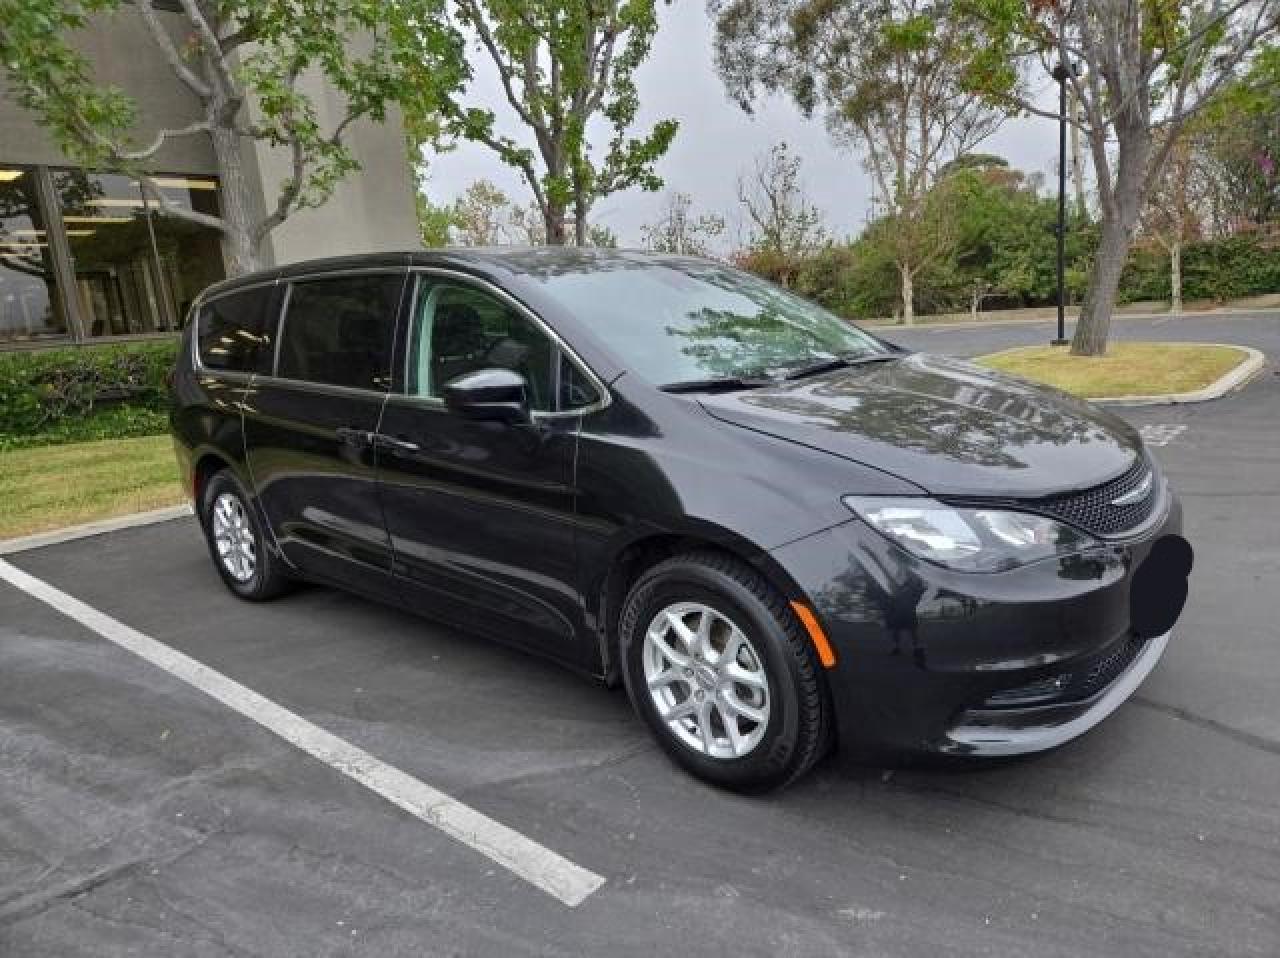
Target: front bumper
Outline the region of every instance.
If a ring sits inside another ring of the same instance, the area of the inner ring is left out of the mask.
[[[958,573],[914,558],[856,519],[779,548],[771,554],[814,608],[835,650],[837,664],[827,672],[842,750],[857,752],[907,751],[978,755],[1013,755],[1053,748],[1087,731],[1118,708],[1154,668],[1169,641],[1170,633],[1144,639],[1135,633],[1129,612],[1132,577],[1158,539],[1181,532],[1181,507],[1168,492],[1155,520],[1137,538],[1109,543],[1095,550],[993,574]]]

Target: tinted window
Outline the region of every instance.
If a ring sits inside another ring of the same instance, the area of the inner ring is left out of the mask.
[[[820,360],[886,352],[883,346],[841,318],[769,282],[730,267],[700,260],[630,260],[618,258],[601,267],[597,261],[586,261],[578,268],[568,266],[537,275],[549,294],[586,325],[632,369],[655,384],[719,377],[774,374]]]
[[[211,369],[245,372],[269,372],[274,348],[272,298],[272,287],[262,287],[220,297],[203,306],[199,314],[197,332],[201,363]]]
[[[396,312],[403,283],[402,275],[372,275],[311,281],[292,285],[283,331],[278,372],[280,377],[334,385],[383,391],[389,387],[391,359]]]
[[[443,386],[460,375],[485,368],[505,368],[521,373],[528,382],[531,409],[551,410],[553,358],[556,351],[550,339],[535,325],[501,300],[475,289],[451,284],[424,285],[415,312],[414,332],[409,351],[409,390],[412,395],[439,397]]]

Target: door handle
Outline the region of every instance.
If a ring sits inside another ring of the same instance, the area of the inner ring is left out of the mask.
[[[371,432],[350,427],[338,427],[335,431],[335,435],[340,442],[358,449],[372,446],[374,436]]]
[[[419,452],[421,447],[416,443],[379,433],[373,436],[374,444],[379,448],[406,454]]]

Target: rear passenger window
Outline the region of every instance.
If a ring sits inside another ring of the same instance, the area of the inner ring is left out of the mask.
[[[249,373],[270,371],[274,347],[274,317],[270,309],[273,289],[268,286],[222,296],[202,306],[197,321],[198,349],[201,363],[209,369]]]
[[[292,285],[283,328],[277,375],[284,378],[385,392],[389,388],[392,347],[396,316],[404,275],[374,275],[315,280]]]

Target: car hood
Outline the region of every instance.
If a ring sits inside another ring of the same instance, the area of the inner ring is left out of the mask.
[[[936,495],[1038,497],[1101,484],[1125,471],[1141,453],[1141,441],[1136,432],[1119,418],[1065,394],[954,359],[911,353],[898,360],[852,367],[766,387],[698,397],[705,410],[723,422],[823,450],[894,474]]]

